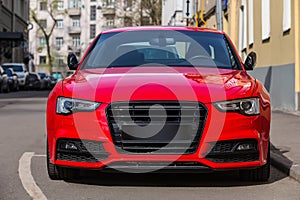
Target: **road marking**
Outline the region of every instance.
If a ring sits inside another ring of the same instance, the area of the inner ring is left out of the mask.
[[[31,196],[33,200],[47,200],[46,196],[45,196],[41,190],[37,185],[35,182],[31,172],[31,160],[35,153],[33,152],[25,152],[21,157],[19,161],[19,167],[18,172],[23,186],[27,193]]]

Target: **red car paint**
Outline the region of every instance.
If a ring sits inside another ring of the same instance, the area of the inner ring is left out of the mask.
[[[155,66],[141,67],[126,67],[86,69],[81,69],[84,60],[87,56],[87,52],[82,59],[76,72],[71,76],[58,83],[49,95],[47,110],[47,134],[50,162],[58,166],[82,168],[101,169],[109,164],[116,162],[135,161],[143,162],[174,161],[186,162],[191,161],[200,163],[213,170],[238,169],[261,167],[266,164],[268,151],[270,126],[270,98],[268,93],[260,82],[249,75],[242,64],[241,59],[237,57],[242,66],[241,70],[226,69],[200,68]],[[112,102],[131,101],[149,101],[166,100],[194,101],[201,102],[207,109],[207,117],[197,151],[191,154],[176,155],[162,154],[156,155],[142,154],[123,154],[116,150],[108,123],[106,109]],[[80,139],[103,142],[103,146],[109,154],[107,159],[97,162],[80,162],[56,159],[56,141],[61,138]],[[212,148],[210,144],[219,141],[239,140],[240,139],[252,139],[257,140],[259,156],[258,160],[246,162],[213,162],[205,157]],[[230,100],[251,98],[258,97],[260,102],[260,114],[251,116],[244,115],[236,112],[221,112],[214,106],[215,102]],[[56,113],[57,97],[66,97],[83,100],[87,100],[102,103],[94,112],[80,112],[68,115],[61,115]],[[209,29],[178,27],[140,27],[117,29],[103,32],[95,40],[103,34],[115,32],[162,30],[205,32],[227,36],[222,32]],[[169,89],[176,88],[176,95]]]

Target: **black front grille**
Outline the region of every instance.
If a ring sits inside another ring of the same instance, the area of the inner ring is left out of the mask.
[[[206,159],[210,160],[210,161],[218,163],[235,162],[246,162],[257,161],[259,158],[259,154],[257,145],[257,141],[253,139],[246,139],[244,140],[240,140],[220,141],[216,143],[215,143],[213,147],[206,157]],[[240,144],[251,144],[253,149],[249,150],[237,150],[237,149]]]
[[[102,160],[104,160],[108,157],[108,153],[105,150],[102,143],[100,142],[87,140],[69,139],[59,139],[57,142],[57,150],[56,159],[58,160],[62,160],[80,162],[98,162]],[[67,142],[71,142],[73,144],[78,148],[75,150],[66,149],[66,146]]]
[[[113,141],[118,151],[122,153],[140,153],[163,154],[190,154],[196,152],[199,144],[207,113],[205,106],[200,103],[196,102],[159,101],[133,101],[129,102],[119,102],[113,103],[107,107],[107,117]]]

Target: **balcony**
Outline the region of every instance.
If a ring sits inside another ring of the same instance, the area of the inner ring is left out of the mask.
[[[68,15],[71,16],[80,16],[81,14],[81,8],[69,8],[68,11]]]
[[[101,31],[110,30],[110,29],[117,28],[116,26],[102,26],[101,29]]]
[[[114,15],[115,13],[115,8],[113,7],[103,7],[102,9],[102,13],[104,16],[107,15]]]
[[[80,34],[81,32],[81,31],[80,27],[75,27],[71,26],[67,28],[68,32],[68,34]]]
[[[81,51],[81,47],[79,46],[68,46],[68,50],[73,52],[76,53],[80,53]]]

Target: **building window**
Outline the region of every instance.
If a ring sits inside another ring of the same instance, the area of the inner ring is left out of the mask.
[[[80,8],[81,6],[81,1],[79,0],[69,0],[69,8]]]
[[[77,36],[73,36],[72,39],[72,48],[75,49],[79,49],[80,47],[80,35],[75,35]]]
[[[57,20],[57,28],[62,29],[64,26],[63,20],[62,19],[58,19],[60,20]]]
[[[80,19],[78,18],[72,18],[72,26],[75,27],[80,27]]]
[[[62,1],[58,1],[57,4],[57,10],[64,10],[64,2]]]
[[[96,20],[96,6],[91,6],[90,9],[90,20]]]
[[[285,32],[291,29],[291,0],[283,0],[283,32]]]
[[[246,0],[242,0],[242,4],[240,8],[239,21],[239,50],[241,54],[247,47],[247,13]],[[242,54],[241,55],[242,57]]]
[[[47,3],[45,2],[40,2],[40,9],[41,11],[46,10],[47,10]]]
[[[39,56],[39,64],[47,64],[47,61],[46,56]]]
[[[124,4],[125,8],[131,8],[132,6],[132,0],[125,0]]]
[[[60,55],[55,57],[56,63],[56,64],[60,65],[58,66],[64,65],[64,57]]]
[[[46,46],[46,41],[45,37],[40,37],[39,40],[39,46],[43,47]]]
[[[106,26],[109,27],[114,27],[114,17],[112,16],[108,16],[106,19]],[[127,18],[128,19],[131,20],[131,18],[127,17],[125,18],[125,22]]]
[[[90,38],[93,39],[95,37],[96,33],[96,25],[95,24],[91,24],[90,27]]]
[[[132,18],[128,17],[125,17],[124,20],[124,25],[125,27],[129,27],[132,26]]]
[[[253,14],[254,9],[253,4],[253,0],[248,0],[248,21],[249,19],[248,24],[249,28],[248,32],[249,38],[248,37],[249,41],[249,45],[252,45],[254,42],[254,12]]]
[[[91,2],[96,2],[96,0],[91,0]]]
[[[60,48],[61,46],[62,48],[63,42],[63,37],[56,37],[56,47]]]
[[[103,7],[109,7],[113,8],[114,6],[114,2],[116,1],[112,0],[103,0]]]
[[[150,18],[146,16],[143,16],[142,19],[142,25],[150,25]]]
[[[41,27],[46,28],[47,28],[47,20],[39,20],[39,22],[41,26]]]
[[[262,0],[262,24],[261,22],[262,26],[262,39],[263,41],[269,39],[270,37],[270,0]]]

